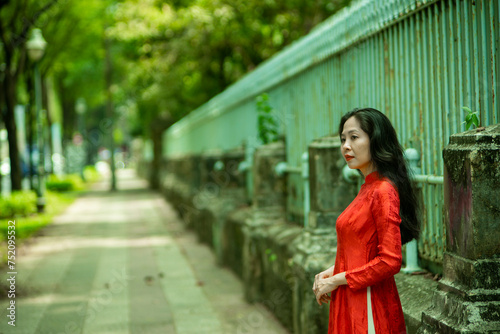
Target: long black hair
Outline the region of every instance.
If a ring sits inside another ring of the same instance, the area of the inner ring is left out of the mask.
[[[389,179],[395,186],[399,194],[400,202],[400,214],[402,221],[400,227],[402,245],[414,239],[418,239],[420,231],[420,222],[418,216],[418,203],[415,192],[410,179],[410,171],[404,158],[403,149],[398,140],[396,132],[389,119],[381,112],[373,108],[363,108],[361,109],[355,109],[345,114],[342,118],[339,125],[339,136],[341,135],[345,123],[349,118],[354,117],[359,121],[362,130],[368,134],[370,139],[370,149],[371,157],[380,175]]]

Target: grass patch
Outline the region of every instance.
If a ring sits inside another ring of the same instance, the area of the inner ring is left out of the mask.
[[[0,219],[5,219],[18,216],[28,216],[36,212],[36,193],[33,191],[14,191],[10,196],[6,197],[0,197]]]
[[[7,260],[7,246],[8,224],[9,221],[15,221],[15,237],[16,249],[22,242],[22,241],[30,237],[43,227],[47,225],[52,221],[54,217],[62,213],[78,196],[82,192],[57,192],[47,191],[45,194],[46,201],[45,212],[40,214],[36,213],[32,213],[26,216],[18,216],[11,218],[0,218],[0,253],[1,259],[0,267],[6,264]]]
[[[33,234],[35,231],[51,222],[54,217],[59,214],[77,198],[79,192],[66,192],[64,193],[48,191],[45,194],[46,201],[45,212],[40,214],[36,213],[33,213],[27,216],[16,217],[12,218],[2,218],[0,225],[0,240],[5,240],[7,235],[8,228],[7,227],[8,221],[16,220],[16,240],[26,238]]]

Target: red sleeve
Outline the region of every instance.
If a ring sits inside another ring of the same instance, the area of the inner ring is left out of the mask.
[[[394,187],[389,182],[383,182],[379,188],[374,191],[371,209],[376,228],[378,241],[377,250],[377,255],[365,265],[351,270],[346,271],[346,279],[349,287],[355,290],[371,286],[398,273],[401,267],[402,261],[400,225],[401,219],[399,214],[400,208],[399,196]]]

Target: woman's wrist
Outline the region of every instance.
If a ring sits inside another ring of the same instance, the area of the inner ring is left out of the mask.
[[[332,276],[332,277],[328,278],[330,279],[330,283],[334,286],[338,286],[347,284],[347,282],[345,276],[345,272],[343,272]]]

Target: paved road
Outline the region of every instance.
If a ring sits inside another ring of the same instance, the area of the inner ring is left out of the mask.
[[[146,184],[134,176],[131,170],[120,170],[117,192],[107,192],[108,182],[95,184],[94,190],[81,197],[38,236],[33,241],[18,247],[15,307],[15,327],[8,325],[7,309],[9,301],[4,295],[0,301],[0,333],[55,334],[142,333],[147,334],[242,333],[288,333],[262,306],[248,304],[244,301],[242,284],[229,270],[216,266],[213,254],[206,246],[199,244],[193,234],[184,230],[176,214],[160,195],[146,189]],[[2,280],[4,285],[8,277],[3,269]],[[22,219],[17,219],[15,224],[22,224]]]

